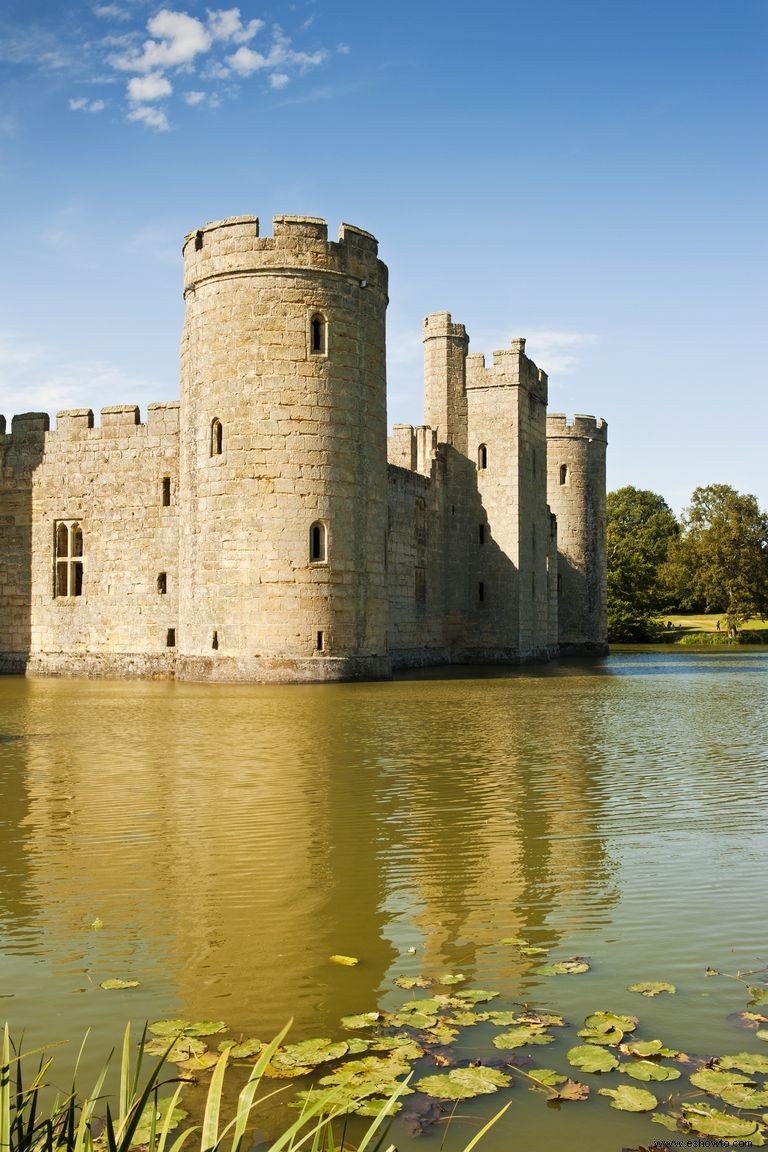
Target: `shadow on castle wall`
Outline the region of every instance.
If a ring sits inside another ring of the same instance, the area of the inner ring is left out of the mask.
[[[42,413],[25,413],[13,417],[11,431],[7,435],[5,418],[0,416],[0,673],[23,675],[26,669],[31,648],[32,574],[32,488],[33,476],[43,457],[45,434],[49,428],[49,416]]]

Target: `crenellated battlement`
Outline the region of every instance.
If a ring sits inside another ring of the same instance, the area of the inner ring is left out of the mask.
[[[475,353],[466,356],[466,389],[474,389],[503,386],[523,387],[543,403],[547,403],[548,379],[547,373],[540,369],[525,353],[526,339],[521,337],[511,339],[511,347],[494,351],[491,364],[487,366],[485,354]]]
[[[272,236],[261,236],[258,216],[239,216],[212,222],[188,234],[184,241],[185,295],[203,284],[217,279],[262,274],[273,275],[308,272],[345,277],[358,282],[360,287],[387,293],[387,268],[378,258],[378,242],[372,234],[347,223],[341,223],[337,242],[329,241],[327,221],[317,217],[280,215],[274,217]]]
[[[570,419],[564,414],[560,413],[553,413],[547,415],[547,439],[561,438],[599,440],[607,443],[607,424],[605,420],[590,415],[576,414]]]
[[[424,329],[423,340],[451,337],[467,340],[466,328],[464,324],[452,321],[451,313],[445,311],[430,314],[424,320],[423,325]]]
[[[103,407],[100,411],[100,424],[96,426],[93,410],[89,408],[64,410],[57,412],[55,428],[51,428],[49,413],[25,413],[12,416],[11,431],[7,432],[7,422],[5,416],[0,415],[0,435],[7,446],[15,442],[26,443],[34,440],[54,444],[62,440],[98,439],[130,434],[174,435],[179,430],[180,401],[148,404],[146,423],[141,423],[139,405],[115,405]]]

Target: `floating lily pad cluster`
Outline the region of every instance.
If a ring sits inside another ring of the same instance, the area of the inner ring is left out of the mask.
[[[591,1086],[554,1068],[535,1067],[537,1050],[554,1042],[558,1031],[570,1027],[561,1015],[523,1005],[514,1009],[492,1007],[498,992],[464,987],[464,973],[444,973],[437,977],[397,976],[393,984],[409,992],[429,990],[427,994],[405,1000],[394,1010],[374,1009],[341,1018],[344,1039],[321,1037],[281,1046],[273,1055],[264,1075],[278,1080],[314,1076],[313,1088],[299,1092],[292,1104],[300,1108],[319,1093],[329,1093],[328,1112],[376,1115],[396,1092],[400,1094],[391,1111],[403,1108],[402,1097],[432,1098],[432,1118],[439,1116],[443,1102],[454,1102],[498,1092],[522,1081],[554,1103],[587,1100]],[[661,1039],[638,1036],[640,1018],[602,1009],[587,1015],[565,1057],[571,1068],[588,1077],[617,1073],[621,1081],[597,1090],[617,1110],[652,1114],[650,1119],[672,1131],[693,1133],[726,1141],[749,1140],[754,1147],[765,1146],[768,1127],[768,1054],[741,1052],[734,1055],[695,1057],[668,1046]],[[192,1077],[212,1067],[226,1049],[230,1060],[252,1065],[265,1046],[256,1038],[220,1039],[215,1052],[203,1040],[227,1031],[224,1021],[191,1022],[175,1018],[149,1025],[153,1038],[149,1050],[167,1054],[184,1075]],[[463,1039],[460,1056],[454,1042],[462,1030],[482,1024],[494,1030],[489,1040],[499,1055],[473,1061]],[[748,1009],[729,1018],[762,1039],[768,1037],[768,1017]],[[566,975],[587,972],[590,964],[579,956],[539,967],[538,974]],[[675,986],[662,981],[629,985],[629,990],[645,996],[675,993]],[[502,942],[517,948],[522,956],[536,962],[547,952],[518,937]],[[768,989],[742,981],[749,991],[751,1009]],[[661,1085],[667,1111],[660,1111],[657,1085]]]

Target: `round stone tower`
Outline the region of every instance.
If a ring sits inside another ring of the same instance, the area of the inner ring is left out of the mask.
[[[548,503],[557,520],[558,570],[558,624],[560,651],[564,654],[607,653],[606,574],[606,468],[607,424],[592,416],[576,415],[570,424],[562,413],[547,416]]]
[[[342,224],[337,244],[328,241],[326,221],[305,217],[276,216],[271,237],[260,237],[258,218],[243,216],[212,223],[185,237],[184,256],[186,313],[181,352],[181,437],[179,617],[177,674],[181,678],[226,680],[323,680],[387,676],[385,554],[387,519],[385,330],[387,268],[377,257],[377,241],[367,232]]]

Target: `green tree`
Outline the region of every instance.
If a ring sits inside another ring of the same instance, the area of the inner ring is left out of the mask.
[[[768,515],[760,509],[755,495],[741,494],[728,485],[715,484],[694,489],[690,506],[683,514],[681,535],[671,548],[664,574],[670,587],[674,589],[681,605],[689,609],[722,613],[726,616],[729,635],[735,635],[740,623],[752,616],[768,619]]]
[[[668,590],[660,574],[667,557],[670,542],[676,538],[679,528],[673,513],[663,498],[654,492],[629,486],[607,494],[607,556],[608,634],[612,640],[646,640],[652,635],[654,618],[667,607]]]

